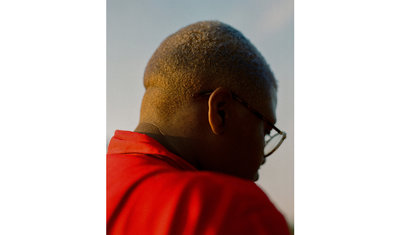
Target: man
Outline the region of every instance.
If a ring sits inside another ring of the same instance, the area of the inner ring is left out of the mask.
[[[155,52],[148,63],[144,75],[144,84],[146,91],[143,97],[139,124],[134,132],[117,130],[109,145],[107,163],[107,234],[289,234],[285,219],[253,181],[258,179],[258,169],[268,155],[275,151],[287,135],[274,126],[276,119],[275,110],[277,101],[276,94],[277,87],[275,78],[261,54],[239,31],[223,23],[216,21],[204,21],[187,26],[166,38]],[[264,140],[270,140],[266,145]]]

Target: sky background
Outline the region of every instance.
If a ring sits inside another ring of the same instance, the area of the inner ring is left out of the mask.
[[[278,80],[278,86],[277,127],[287,132],[288,137],[278,151],[272,155],[261,169],[258,184],[282,212],[291,224],[294,220],[294,56],[294,17],[292,0],[238,1],[152,1],[107,0],[107,144],[116,129],[127,130],[134,130],[138,123],[141,100],[144,93],[142,80],[145,67],[152,54],[163,40],[169,35],[189,24],[203,20],[218,20],[231,25],[243,33],[258,49],[264,56]]]

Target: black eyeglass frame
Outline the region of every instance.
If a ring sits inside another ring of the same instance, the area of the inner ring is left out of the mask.
[[[265,142],[264,146],[268,146],[267,145],[272,139],[278,135],[282,135],[282,139],[280,141],[268,154],[264,155],[265,158],[269,156],[277,150],[286,138],[286,132],[282,131],[269,121],[259,112],[245,101],[233,92],[231,90],[232,97],[241,104],[246,107],[249,111],[255,115],[260,119],[265,122],[269,125],[277,132],[275,135],[271,136],[268,134],[271,138]],[[203,96],[207,96],[211,95],[213,91],[205,91],[199,93],[194,96],[196,97]]]

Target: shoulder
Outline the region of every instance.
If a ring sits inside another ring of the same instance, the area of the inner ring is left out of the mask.
[[[232,194],[245,197],[247,196],[260,197],[265,197],[265,195],[260,189],[254,182],[248,180],[244,180],[236,177],[218,173],[210,172],[204,171],[206,172],[193,172],[186,175],[187,180],[183,183],[188,187],[193,189],[197,189],[207,191],[213,191],[215,196],[215,193]]]
[[[123,220],[132,231],[146,231],[146,234],[153,234],[160,231],[168,231],[164,234],[286,234],[287,227],[284,218],[258,186],[253,182],[222,174],[202,171],[163,171],[146,178],[135,188],[124,206],[127,215]]]
[[[217,204],[221,201],[239,209],[242,205],[247,210],[254,208],[257,210],[263,209],[270,209],[275,210],[274,206],[270,201],[266,194],[253,182],[248,180],[244,180],[236,177],[218,173],[203,171],[186,171],[170,174],[167,173],[157,176],[164,179],[161,182],[165,180],[162,187],[168,186],[169,190],[183,198],[194,198],[199,201],[210,206]]]
[[[210,172],[189,172],[181,174],[181,180],[177,183],[174,191],[176,196],[174,205],[181,213],[175,213],[175,215],[191,215],[190,217],[177,219],[189,224],[197,224],[197,227],[212,228],[219,232],[215,234],[246,234],[250,231],[253,234],[286,234],[287,228],[286,222],[283,216],[270,201],[266,194],[253,182],[227,175]]]

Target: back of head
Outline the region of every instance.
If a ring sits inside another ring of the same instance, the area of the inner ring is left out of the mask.
[[[253,104],[259,101],[254,97],[265,97],[265,89],[258,89],[263,86],[276,89],[277,85],[274,77],[265,60],[258,50],[239,31],[228,25],[217,21],[203,21],[186,26],[166,38],[154,53],[148,63],[144,75],[144,85],[146,89],[142,104],[141,121],[145,121],[149,119],[165,122],[181,107],[191,101],[193,95],[203,91],[216,89],[218,87],[226,87]]]

